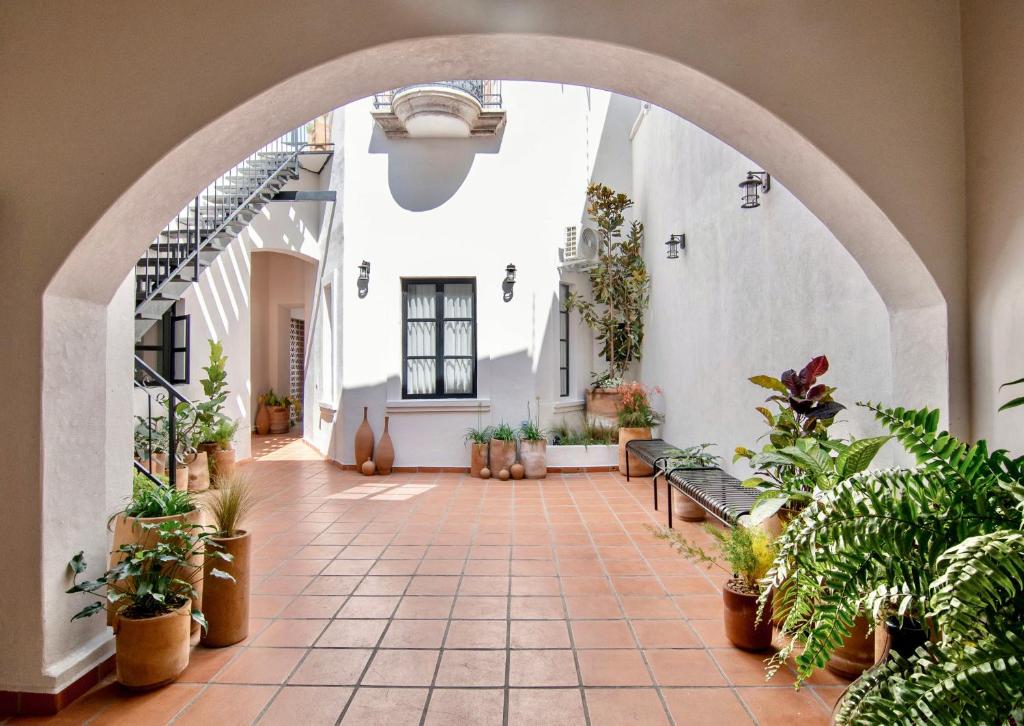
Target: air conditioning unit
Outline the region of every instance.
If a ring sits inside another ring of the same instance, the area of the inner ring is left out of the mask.
[[[566,264],[575,263],[589,263],[596,260],[598,251],[598,237],[595,229],[588,227],[583,227],[581,231],[579,225],[573,225],[565,227],[565,234],[564,243],[560,249],[561,261]]]

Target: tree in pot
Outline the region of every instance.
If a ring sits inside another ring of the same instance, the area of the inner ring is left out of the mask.
[[[516,460],[516,432],[508,423],[503,422],[491,429],[489,456],[491,475],[505,481],[511,476],[511,468]]]
[[[208,365],[202,369],[207,375],[200,380],[206,400],[195,403],[200,433],[197,449],[207,455],[210,477],[215,476],[215,452],[222,448],[216,437],[222,426],[230,421],[223,412],[229,393],[226,368],[227,358],[223,353],[223,345],[219,342],[209,338],[210,355]]]
[[[1012,458],[1003,450],[990,452],[984,440],[970,446],[939,429],[939,411],[867,406],[917,460],[917,466],[858,474],[823,492],[794,518],[779,540],[778,555],[768,576],[767,598],[785,581],[793,583],[783,596],[790,601],[792,614],[783,625],[793,644],[778,655],[774,668],[799,645],[803,651],[795,657],[798,682],[805,680],[851,632],[857,615],[892,610],[897,616],[891,623],[901,637],[924,625],[931,641],[869,670],[853,683],[837,707],[837,724],[944,723],[1020,723],[1024,712],[1024,475],[1024,457]]]
[[[617,192],[604,184],[596,183],[587,187],[587,213],[595,224],[598,244],[596,266],[589,272],[593,300],[588,300],[574,292],[568,296],[565,306],[566,311],[577,310],[586,324],[592,329],[601,345],[601,353],[609,363],[609,377],[621,379],[630,362],[640,360],[644,336],[644,318],[650,298],[650,276],[643,257],[644,226],[638,221],[632,221],[625,236],[622,229],[626,223],[625,213],[634,205],[628,196]]]
[[[546,478],[547,471],[546,460],[547,433],[531,420],[527,420],[521,424],[518,433],[521,463],[524,469],[524,474],[527,479],[541,479]]]
[[[760,613],[758,603],[763,591],[762,581],[772,565],[776,551],[770,535],[762,528],[740,524],[725,530],[706,523],[703,527],[716,541],[723,557],[732,569],[733,575],[723,586],[724,624],[727,637],[737,648],[755,651],[771,648],[773,635],[770,600]],[[698,545],[691,542],[674,530],[662,527],[653,529],[655,536],[668,541],[677,552],[690,559],[712,566],[718,563]]]
[[[470,445],[471,452],[470,461],[470,475],[475,478],[489,478],[488,448],[492,435],[492,427],[484,427],[482,428],[467,428],[464,440]],[[488,477],[481,477],[481,471],[488,469]]]
[[[625,474],[627,470],[626,458],[627,454],[626,444],[630,441],[638,439],[651,439],[653,427],[663,422],[664,416],[652,408],[650,399],[651,393],[661,393],[660,388],[656,387],[651,388],[635,382],[621,385],[620,390],[623,398],[622,407],[618,415],[619,430],[618,434],[619,454],[619,472]],[[631,475],[642,476],[651,476],[654,472],[653,467],[634,457],[629,461],[629,471]]]
[[[203,607],[208,624],[201,638],[205,645],[217,647],[232,645],[248,637],[251,570],[251,534],[241,528],[244,521],[259,505],[259,500],[251,483],[244,474],[236,473],[220,480],[218,488],[209,495],[204,505],[212,517],[214,530],[209,539],[232,558],[227,562],[207,561],[204,566],[204,580]],[[216,565],[231,576],[230,580],[213,576],[213,569]]]
[[[127,544],[120,547],[120,561],[96,580],[79,581],[78,576],[86,571],[87,566],[82,552],[77,553],[68,564],[74,575],[69,593],[88,593],[102,598],[83,608],[72,620],[90,616],[104,609],[116,608],[118,615],[114,624],[118,682],[133,688],[150,688],[174,681],[188,665],[190,644],[190,621],[205,627],[203,613],[193,605],[197,600],[196,583],[202,575],[202,567],[196,565],[196,556],[205,550],[207,560],[230,561],[230,556],[218,551],[216,545],[200,527],[176,521],[166,521],[159,524],[148,523],[142,526],[154,541],[151,545]],[[209,572],[213,578],[230,578],[229,574],[212,567]]]

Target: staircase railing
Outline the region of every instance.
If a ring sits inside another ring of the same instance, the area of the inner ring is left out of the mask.
[[[193,269],[193,280],[198,280],[200,269],[200,252],[229,225],[236,220],[239,214],[258,195],[267,179],[274,176],[290,163],[295,163],[297,157],[307,145],[307,127],[303,125],[266,145],[247,157],[215,180],[197,195],[160,233],[139,261],[142,271],[136,270],[136,308],[153,299],[159,292],[164,283],[186,270],[191,265]],[[274,168],[257,166],[262,163],[270,164],[278,158],[283,159]],[[287,153],[287,157],[276,156]]]
[[[157,484],[163,484],[153,470],[154,455],[160,447],[165,449],[167,458],[167,474],[171,487],[175,485],[177,465],[186,463],[183,456],[194,450],[187,442],[187,436],[199,423],[198,411],[192,403],[169,382],[142,360],[139,356],[135,356],[134,384],[136,389],[143,391],[146,397],[146,416],[142,417],[136,429],[136,457],[134,463],[135,469]],[[154,400],[158,410],[164,411],[165,415],[154,415]],[[145,453],[145,465],[138,459]],[[140,443],[144,448],[140,452]]]

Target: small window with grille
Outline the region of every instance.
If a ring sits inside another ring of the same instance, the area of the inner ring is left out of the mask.
[[[564,246],[565,254],[564,253],[565,259],[575,259],[578,255],[577,232],[578,229],[576,225],[572,225],[565,228],[565,242]]]

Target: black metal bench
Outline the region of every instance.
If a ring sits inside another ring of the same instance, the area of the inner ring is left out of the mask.
[[[692,499],[710,514],[727,525],[735,524],[740,516],[749,513],[757,496],[757,491],[742,486],[739,480],[717,467],[696,468],[688,467],[666,467],[679,448],[661,439],[635,439],[626,443],[626,479],[630,481],[630,464],[631,454],[655,469],[652,484],[654,509],[658,511],[658,477],[664,477],[670,489],[668,494],[668,527],[672,527],[673,518],[671,488],[675,488]]]
[[[739,480],[717,467],[699,468],[676,467],[663,472],[668,486],[691,498],[709,514],[729,526],[734,525],[741,516],[748,514],[753,506],[758,494],[757,490],[744,487]],[[668,498],[668,528],[672,527],[673,519],[671,489]]]

